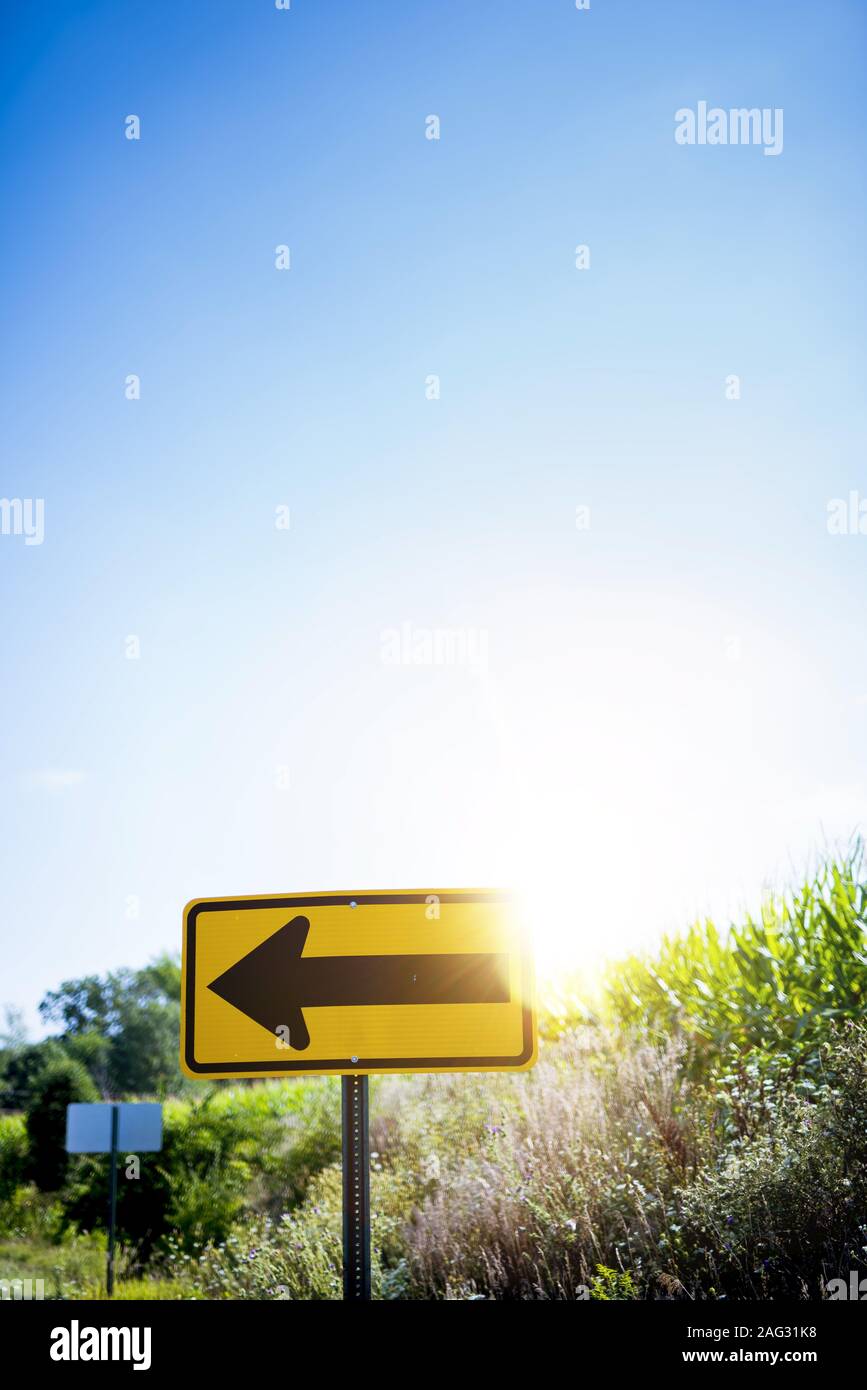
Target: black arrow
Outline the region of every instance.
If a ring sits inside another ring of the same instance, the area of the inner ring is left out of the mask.
[[[506,1003],[510,1002],[509,959],[507,954],[464,954],[327,956],[302,957],[310,922],[305,916],[295,917],[207,986],[218,996],[274,1034],[288,1028],[287,1040],[292,1050],[305,1050],[311,1041],[302,1012],[303,1008],[367,1005]]]

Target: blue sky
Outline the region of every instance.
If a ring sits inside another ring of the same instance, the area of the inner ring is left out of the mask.
[[[124,4],[7,5],[0,20],[0,161],[3,177],[2,497],[45,499],[44,544],[0,535],[4,636],[0,833],[6,948],[1,996],[28,1011],[61,978],[138,962],[179,945],[181,908],[192,895],[513,883],[527,894],[545,969],[642,943],[700,910],[726,914],[863,821],[867,777],[866,535],[829,535],[828,501],[867,491],[864,439],[865,9],[857,0],[716,5],[504,0],[314,0]],[[699,103],[784,109],[784,150],[677,145],[674,112]],[[487,665],[393,665],[383,661],[383,634],[402,625],[487,635]],[[124,138],[127,115],[141,117],[141,140]],[[576,245],[590,246],[590,269],[575,269]],[[124,397],[130,373],[141,377],[141,400]],[[274,268],[280,244],[291,247],[291,270]],[[429,114],[441,118],[440,140],[424,138]],[[274,527],[277,507],[290,507],[289,530]]]

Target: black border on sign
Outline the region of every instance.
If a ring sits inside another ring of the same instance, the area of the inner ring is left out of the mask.
[[[517,1057],[359,1058],[355,1064],[345,1058],[308,1061],[199,1063],[194,1056],[195,1019],[196,927],[198,914],[202,912],[326,906],[375,905],[426,903],[430,896],[436,896],[440,902],[508,902],[508,894],[445,892],[430,891],[421,893],[395,894],[349,894],[198,901],[189,911],[186,918],[186,983],[184,1057],[188,1069],[197,1075],[232,1072],[243,1073],[261,1072],[266,1074],[337,1071],[352,1074],[355,1070],[376,1071],[440,1068],[471,1069],[478,1067],[488,1069],[521,1067],[533,1056],[532,968],[528,950],[522,952],[523,1050]]]

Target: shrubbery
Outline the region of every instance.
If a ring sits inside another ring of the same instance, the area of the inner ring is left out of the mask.
[[[455,1299],[792,1298],[820,1297],[828,1280],[867,1268],[867,1029],[852,1026],[824,1048],[830,1082],[808,1103],[787,1082],[763,1132],[735,1139],[717,1119],[718,1098],[683,1079],[679,1047],[623,1046],[623,1041],[588,1030],[547,1048],[534,1074],[517,1078],[421,1077],[383,1085],[374,1099],[374,1132],[388,1131],[388,1150],[375,1158],[372,1176],[373,1281],[376,1296]],[[341,1285],[340,1172],[335,1165],[314,1179],[303,1204],[278,1219],[262,1218],[199,1251],[176,1247],[166,1268],[198,1298],[338,1298]],[[464,1131],[457,1145],[437,1131],[436,1118],[449,1113],[460,1096],[458,1110],[487,1116],[477,1131]]]
[[[7,1205],[13,1200],[17,1190],[27,1179],[29,1163],[29,1144],[26,1124],[23,1116],[19,1115],[0,1116],[0,1222]]]
[[[80,1063],[65,1057],[49,1063],[36,1079],[26,1109],[26,1117],[30,1159],[30,1174],[40,1190],[53,1192],[61,1188],[65,1180],[69,1162],[65,1146],[67,1119],[67,1108],[70,1103],[97,1101],[98,1093],[88,1073]]]

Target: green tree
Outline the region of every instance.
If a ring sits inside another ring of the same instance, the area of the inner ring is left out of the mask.
[[[26,1109],[30,1101],[34,1088],[49,1065],[63,1060],[66,1054],[62,1045],[54,1039],[47,1039],[38,1043],[21,1045],[7,1050],[2,1061],[2,1078],[0,1082],[0,1109],[13,1111]]]
[[[83,1063],[102,1092],[115,1097],[126,1094],[162,1094],[184,1088],[178,1062],[178,1044],[180,1020],[180,968],[177,959],[165,954],[139,970],[121,969],[101,977],[89,976],[63,982],[57,990],[47,993],[39,1008],[44,1021],[62,1026],[60,1040],[68,1053]]]
[[[31,1159],[31,1176],[41,1190],[52,1192],[62,1188],[66,1176],[68,1160],[65,1145],[67,1107],[70,1103],[96,1101],[99,1097],[92,1080],[83,1066],[69,1057],[49,1064],[35,1081],[26,1111],[26,1117]]]

